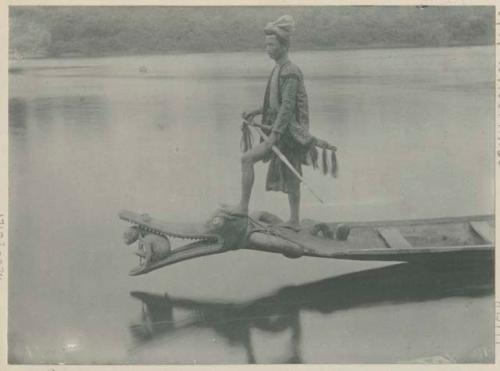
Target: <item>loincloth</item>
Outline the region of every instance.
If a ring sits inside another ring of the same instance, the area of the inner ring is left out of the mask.
[[[264,162],[270,161],[269,162],[268,170],[266,180],[266,191],[280,191],[286,193],[297,193],[300,189],[300,180],[274,152],[271,152],[264,160]],[[285,134],[278,141],[276,145],[277,147],[288,160],[298,173],[302,175],[301,165],[302,165],[305,153],[305,148],[294,140],[289,135]]]

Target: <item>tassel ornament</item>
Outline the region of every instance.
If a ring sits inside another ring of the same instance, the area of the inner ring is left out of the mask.
[[[336,152],[332,150],[331,153],[331,175],[335,178],[337,178],[338,172],[338,165],[336,156]]]
[[[247,152],[248,150],[252,149],[253,145],[253,136],[251,131],[248,125],[243,124],[241,128],[242,132],[242,135],[240,143],[240,148],[243,153]]]
[[[313,169],[317,169],[319,167],[318,164],[318,151],[315,145],[310,151],[311,164],[313,168]]]
[[[327,151],[324,147],[322,150],[322,171],[325,176],[328,172],[328,166]]]
[[[319,164],[324,175],[330,174],[332,176],[336,178],[338,174],[338,161],[336,156],[336,152],[337,148],[325,141],[318,138],[313,138],[315,139],[314,148],[310,151],[312,162],[313,168],[316,169],[319,167],[318,164],[321,161],[318,161],[318,150],[315,148],[322,148],[321,164]],[[328,156],[328,151],[330,153]]]

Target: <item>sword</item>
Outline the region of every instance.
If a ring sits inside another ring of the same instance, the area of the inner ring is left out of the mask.
[[[278,157],[289,169],[300,181],[311,193],[316,199],[322,203],[324,202],[314,191],[307,183],[303,178],[288,160],[284,154],[274,145],[272,145],[272,150]],[[250,122],[245,119],[244,124],[254,127],[259,135],[266,141],[268,137],[261,129],[260,125],[256,124],[252,121]]]

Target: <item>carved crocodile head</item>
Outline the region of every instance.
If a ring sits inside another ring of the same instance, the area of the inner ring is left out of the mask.
[[[207,255],[222,253],[228,250],[241,248],[247,235],[248,221],[248,217],[231,215],[222,209],[217,209],[205,223],[173,223],[161,222],[153,219],[147,215],[142,215],[128,211],[124,211],[120,212],[120,218],[136,225],[144,235],[150,233],[163,236],[169,239],[175,238],[178,239],[193,240],[191,242],[173,249],[170,255],[159,260],[154,260],[147,264],[143,264],[130,271],[130,275],[140,275],[162,267],[168,265],[176,263],[180,261]]]

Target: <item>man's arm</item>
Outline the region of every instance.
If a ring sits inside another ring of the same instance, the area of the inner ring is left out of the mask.
[[[254,117],[263,113],[263,109],[264,108],[260,107],[256,109],[251,111],[244,111],[242,114],[242,118],[249,120],[253,119]]]
[[[263,110],[263,109],[264,108],[260,107],[251,112],[254,116],[262,114]]]
[[[272,128],[272,132],[279,135],[284,133],[293,118],[295,113],[296,103],[296,97],[298,89],[299,83],[297,78],[294,76],[286,78],[282,92],[282,100],[280,108],[277,116],[273,124]]]

